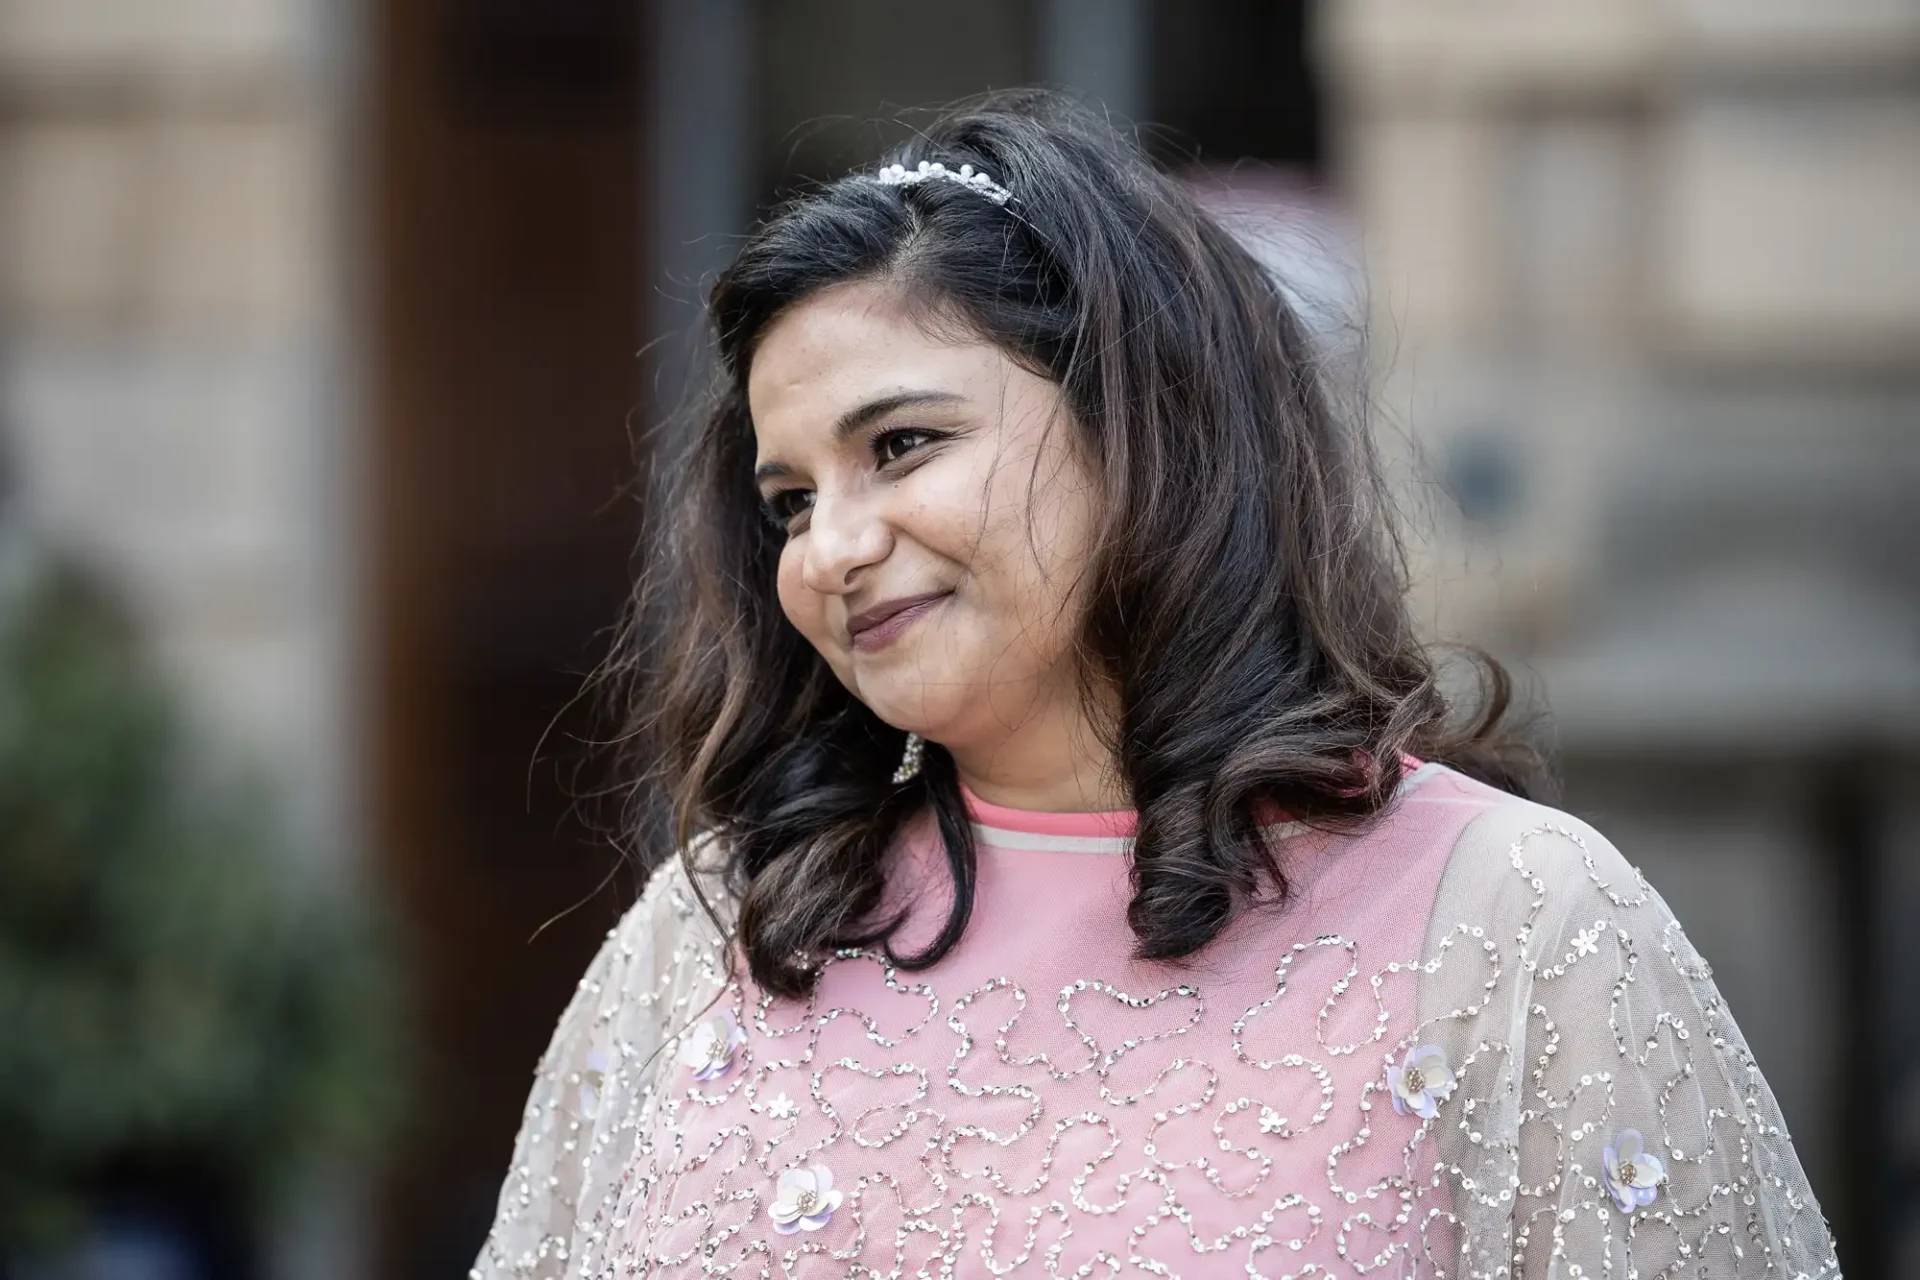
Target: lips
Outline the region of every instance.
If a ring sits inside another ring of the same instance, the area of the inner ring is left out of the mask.
[[[848,624],[849,637],[859,647],[869,647],[859,643],[863,633],[874,632],[880,633],[869,638],[869,643],[902,628],[898,626],[890,627],[885,625],[911,610],[915,613],[924,612],[924,608],[950,595],[951,591],[938,591],[890,600],[852,617]]]

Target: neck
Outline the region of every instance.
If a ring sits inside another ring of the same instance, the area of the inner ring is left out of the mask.
[[[960,780],[979,798],[1006,808],[1050,812],[1110,812],[1131,808],[1131,799],[1117,761],[1106,748],[1076,698],[1070,706],[1058,699],[1021,718],[1017,729],[997,735],[990,742],[942,744],[953,757]]]

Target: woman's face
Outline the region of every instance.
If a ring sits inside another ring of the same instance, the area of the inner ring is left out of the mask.
[[[990,342],[930,336],[889,284],[862,282],[825,289],[791,308],[768,327],[751,362],[747,393],[757,443],[757,488],[786,540],[779,563],[778,594],[785,616],[825,658],[844,685],[886,722],[968,755],[993,751],[1016,733],[1028,738],[1079,716],[1072,658],[1080,615],[1079,581],[1086,558],[1093,514],[1093,484],[1078,455],[1060,387],[1021,368]],[[860,616],[904,599],[935,598],[864,631]]]

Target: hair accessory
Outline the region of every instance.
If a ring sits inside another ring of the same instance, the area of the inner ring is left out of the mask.
[[[892,777],[894,784],[902,784],[909,781],[919,773],[922,761],[924,742],[916,733],[909,731],[902,760]]]
[[[935,179],[953,182],[981,194],[997,205],[1005,205],[1012,197],[1012,193],[1006,188],[994,182],[987,174],[975,170],[971,164],[961,164],[957,170],[949,169],[941,162],[929,162],[922,160],[912,170],[898,163],[882,167],[873,179],[882,185],[895,186],[909,186]]]

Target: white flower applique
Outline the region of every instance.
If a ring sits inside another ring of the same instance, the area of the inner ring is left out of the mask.
[[[783,1091],[765,1103],[755,1103],[752,1109],[764,1113],[777,1120],[789,1119],[798,1114],[799,1106]]]
[[[726,1072],[746,1038],[745,1030],[740,1026],[731,1009],[725,1009],[693,1027],[681,1045],[678,1056],[681,1064],[693,1071],[693,1080],[708,1081]]]
[[[1390,1097],[1396,1114],[1413,1114],[1428,1120],[1436,1118],[1439,1103],[1454,1090],[1456,1079],[1441,1048],[1429,1044],[1409,1048],[1401,1064],[1388,1064],[1387,1079]]]
[[[1613,1143],[1603,1149],[1604,1182],[1609,1193],[1624,1213],[1651,1204],[1666,1176],[1663,1160],[1644,1151],[1643,1135],[1636,1129],[1624,1129],[1617,1134]]]
[[[780,1174],[775,1198],[768,1211],[777,1232],[787,1235],[802,1231],[817,1231],[827,1224],[834,1210],[842,1203],[844,1193],[833,1188],[831,1171],[824,1165],[817,1164],[806,1168],[790,1168]]]
[[[585,1057],[578,1088],[578,1113],[582,1118],[591,1119],[597,1114],[605,1076],[612,1064],[611,1055],[603,1048],[595,1047]]]

